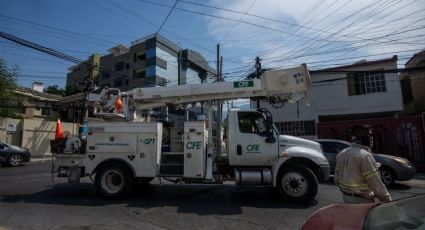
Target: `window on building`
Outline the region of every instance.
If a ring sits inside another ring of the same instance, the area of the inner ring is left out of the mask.
[[[141,69],[137,70],[134,70],[133,73],[134,78],[144,78],[146,77],[146,73],[145,69]]]
[[[128,63],[124,64],[126,65],[126,69],[129,69],[130,64]]]
[[[106,79],[110,78],[111,74],[109,73],[102,72],[102,76],[101,74],[102,78],[102,79]]]
[[[351,73],[347,74],[348,91],[350,96],[353,95],[360,95],[372,93],[382,92],[386,92],[386,84],[385,77],[384,73],[363,72],[360,72],[356,73]]]
[[[124,69],[124,67],[125,63],[123,62],[118,62],[120,63],[116,63],[115,66],[115,71],[120,71]]]
[[[121,78],[117,79],[115,79],[114,82],[114,87],[121,87],[123,84],[123,79]]]
[[[135,59],[132,61],[136,62],[146,60],[146,53],[144,52],[137,52],[139,53],[134,53],[133,59]]]
[[[129,80],[127,78],[125,81],[125,85],[128,85],[129,84]]]
[[[404,104],[405,103],[412,101],[414,99],[413,96],[411,84],[411,80],[408,75],[408,78],[400,80],[402,92],[403,100]]]
[[[312,136],[316,135],[316,131],[315,122],[314,120],[309,120],[307,121],[302,121],[282,122],[277,122],[275,123],[280,132],[287,135],[298,136]]]
[[[41,115],[48,116],[50,115],[50,108],[43,107],[42,109],[41,107]]]

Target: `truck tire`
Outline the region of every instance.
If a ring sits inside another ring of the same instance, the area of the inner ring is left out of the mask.
[[[276,186],[279,193],[282,199],[286,201],[300,203],[307,203],[314,199],[317,193],[318,189],[318,182],[317,178],[313,172],[307,167],[302,165],[292,165],[288,166],[283,166],[279,171],[277,177]]]
[[[101,167],[96,174],[95,181],[96,190],[103,198],[113,200],[122,199],[128,196],[132,191],[134,187],[134,178],[128,168],[121,164],[117,163],[110,163]]]

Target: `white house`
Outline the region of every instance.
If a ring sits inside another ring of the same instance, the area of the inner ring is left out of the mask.
[[[384,72],[397,69],[397,55],[391,58],[382,60],[370,61],[362,61],[349,65],[332,68],[313,71],[310,72],[312,83],[311,91],[306,101],[295,104],[287,104],[282,108],[276,109],[266,102],[261,103],[261,107],[269,109],[273,113],[274,120],[281,131],[288,134],[312,138],[317,137],[317,125],[319,122],[377,118],[378,117],[393,117],[403,110],[403,106],[401,89],[397,71],[391,72]]]

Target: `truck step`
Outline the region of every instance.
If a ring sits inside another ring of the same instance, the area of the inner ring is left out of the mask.
[[[184,165],[182,164],[161,164],[160,167],[160,174],[171,175],[183,175],[184,169]]]

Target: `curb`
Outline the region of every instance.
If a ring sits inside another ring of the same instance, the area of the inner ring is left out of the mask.
[[[43,162],[50,161],[53,159],[50,157],[34,157],[36,158],[31,158],[30,162]]]

